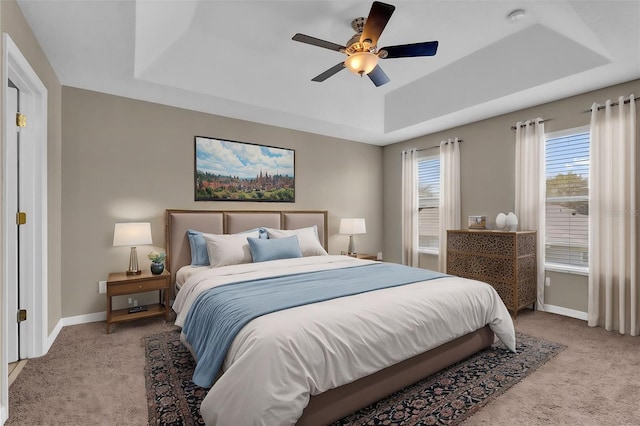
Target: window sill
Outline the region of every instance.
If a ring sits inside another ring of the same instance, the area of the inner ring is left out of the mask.
[[[581,267],[564,265],[556,264],[545,264],[545,271],[548,271],[564,273],[586,276],[590,275],[588,267]]]
[[[439,251],[440,250],[436,249],[420,248],[418,251],[419,254],[438,255],[439,255]]]

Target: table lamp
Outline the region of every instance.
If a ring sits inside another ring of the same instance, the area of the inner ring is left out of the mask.
[[[129,267],[125,274],[130,275],[136,275],[141,274],[141,269],[139,269],[137,255],[136,246],[152,244],[152,238],[151,234],[150,223],[116,223],[114,231],[113,246],[131,246],[130,258],[129,263]]]
[[[350,235],[348,250],[348,254],[351,255],[358,253],[356,252],[353,235],[366,233],[365,218],[342,218],[340,222],[339,233],[340,234]]]

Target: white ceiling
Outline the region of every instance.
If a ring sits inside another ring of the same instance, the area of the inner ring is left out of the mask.
[[[354,33],[349,24],[353,18],[368,15],[372,1],[294,1],[80,0],[17,0],[62,84],[81,88],[272,125],[373,144],[385,145],[640,77],[640,1],[596,0],[569,1],[497,0],[402,1],[390,0],[397,8],[379,40],[379,46],[439,40],[437,56],[380,60],[380,64],[392,82],[377,88],[368,80],[344,70],[320,84],[309,80],[344,59],[344,54],[290,40],[298,32],[343,45]],[[526,17],[512,23],[505,15],[517,8],[526,10]]]

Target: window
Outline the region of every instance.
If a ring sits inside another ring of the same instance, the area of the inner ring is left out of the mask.
[[[546,194],[546,228],[545,265],[547,269],[557,269],[563,271],[588,272],[588,232],[589,186],[588,182],[590,163],[589,149],[590,135],[587,127],[548,134],[546,138],[545,162]]]
[[[418,207],[419,251],[425,253],[438,254],[439,242],[439,207],[440,185],[440,161],[439,156],[430,156],[418,160]]]

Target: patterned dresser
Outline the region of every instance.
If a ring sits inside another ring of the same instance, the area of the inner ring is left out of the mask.
[[[521,231],[511,232],[480,230],[448,230],[447,235],[447,274],[484,281],[492,285],[496,290],[509,310],[516,316],[519,310],[535,303],[536,299],[536,281],[537,273],[536,250],[537,231]]]

